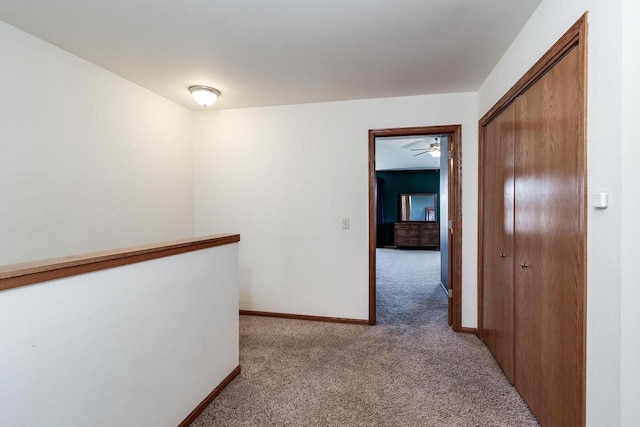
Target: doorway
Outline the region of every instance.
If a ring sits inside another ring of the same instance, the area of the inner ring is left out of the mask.
[[[369,325],[376,325],[376,249],[377,245],[376,180],[376,138],[393,137],[405,137],[431,135],[446,135],[448,142],[448,151],[441,154],[448,157],[446,173],[444,177],[448,182],[448,212],[440,218],[440,223],[444,225],[443,230],[447,235],[448,246],[440,249],[446,251],[448,263],[446,270],[448,294],[448,322],[456,332],[461,331],[461,235],[462,226],[461,194],[461,125],[419,127],[369,130]]]

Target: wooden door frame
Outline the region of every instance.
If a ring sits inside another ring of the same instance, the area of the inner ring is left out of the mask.
[[[453,330],[457,332],[463,331],[461,324],[462,315],[461,311],[462,289],[461,283],[462,263],[462,184],[461,125],[452,125],[417,127],[382,129],[369,130],[369,325],[376,325],[376,222],[375,189],[376,181],[375,158],[375,138],[380,137],[393,137],[444,134],[452,135],[448,147],[453,153],[453,165],[448,168],[448,182],[449,198],[448,202],[449,218],[452,222],[452,226],[449,230],[448,259],[449,269],[448,285],[453,295],[449,300],[449,313]]]

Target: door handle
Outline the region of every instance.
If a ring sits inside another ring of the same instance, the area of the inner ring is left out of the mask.
[[[506,256],[505,254],[501,252],[500,254],[499,252],[499,257],[501,258],[505,258]]]
[[[527,262],[522,262],[520,263],[522,268],[528,268],[529,266]]]

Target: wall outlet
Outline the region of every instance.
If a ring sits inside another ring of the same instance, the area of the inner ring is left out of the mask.
[[[350,219],[348,218],[343,218],[342,221],[342,229],[349,229],[350,227]]]

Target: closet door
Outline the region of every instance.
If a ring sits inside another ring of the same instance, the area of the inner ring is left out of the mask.
[[[514,333],[513,242],[514,179],[513,174],[515,128],[515,107],[511,105],[483,129],[483,245],[483,322],[482,337],[509,380],[514,382]]]
[[[585,361],[584,300],[585,296],[584,188],[583,97],[580,81],[580,58],[578,49],[573,49],[530,88],[516,100],[517,139],[515,149],[515,385],[542,425],[567,427],[584,425],[585,407],[584,397]]]

